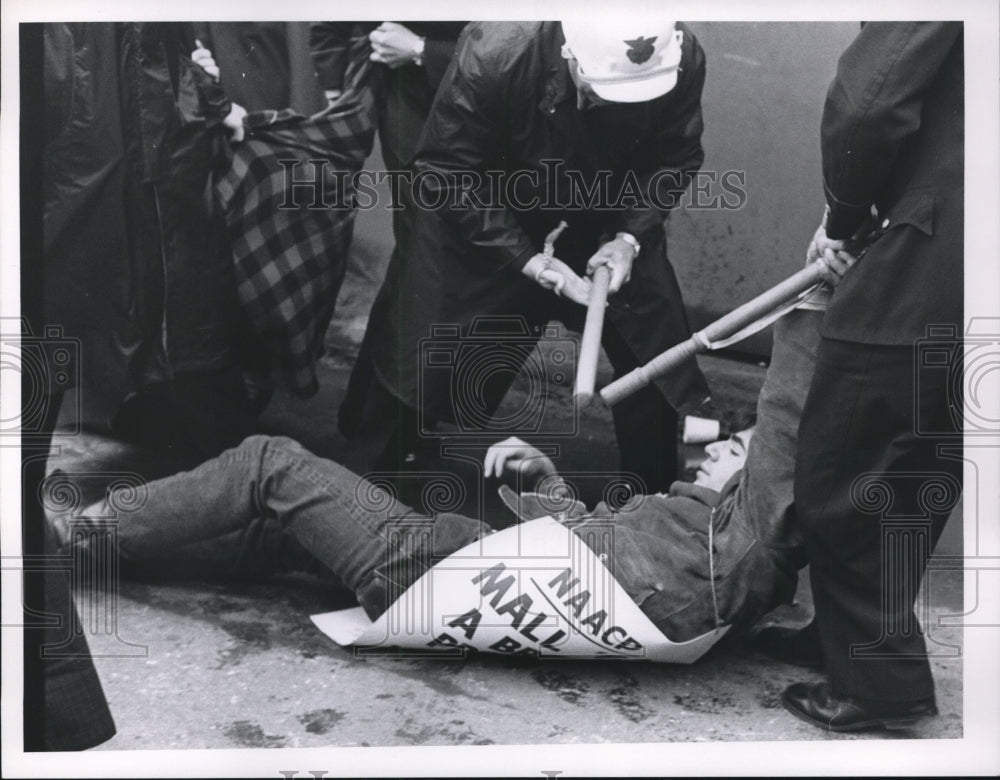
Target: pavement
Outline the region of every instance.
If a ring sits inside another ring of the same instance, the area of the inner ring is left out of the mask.
[[[123,583],[118,596],[117,637],[91,638],[92,650],[119,733],[96,750],[361,746],[428,746],[667,742],[956,738],[962,737],[962,664],[959,656],[933,658],[940,715],[906,731],[830,735],[793,718],[780,706],[780,693],[790,682],[820,680],[821,674],[774,662],[740,643],[718,648],[692,666],[623,662],[521,661],[483,656],[451,661],[385,656],[364,657],[334,644],[311,624],[307,615],[344,605],[309,582],[290,580],[262,583]],[[930,618],[960,611],[959,589],[951,582],[935,599]],[[808,593],[802,592],[796,605],[782,609],[779,622],[797,625],[807,619]],[[960,644],[960,630],[941,630],[937,640]]]

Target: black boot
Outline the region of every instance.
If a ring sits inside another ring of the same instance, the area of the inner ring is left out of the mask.
[[[795,683],[787,688],[782,695],[782,702],[786,709],[797,717],[820,728],[836,732],[845,732],[876,728],[898,729],[913,726],[924,717],[938,714],[934,696],[910,701],[898,702],[886,702],[863,700],[835,694],[828,683]]]

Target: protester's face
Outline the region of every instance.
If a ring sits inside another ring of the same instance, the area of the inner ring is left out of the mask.
[[[734,474],[742,468],[745,463],[748,445],[753,433],[753,428],[734,433],[729,440],[714,442],[705,447],[706,458],[699,467],[694,484],[715,490],[720,491]]]

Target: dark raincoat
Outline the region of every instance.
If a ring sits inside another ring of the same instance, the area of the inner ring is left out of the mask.
[[[226,95],[205,71],[188,58],[195,44],[188,25],[177,23],[72,23],[46,25],[44,211],[46,324],[62,326],[64,336],[81,340],[81,375],[86,385],[123,396],[147,383],[171,379],[176,373],[224,368],[233,365],[237,314],[232,268],[224,224],[212,205],[210,181],[227,130],[220,124],[231,108]]]

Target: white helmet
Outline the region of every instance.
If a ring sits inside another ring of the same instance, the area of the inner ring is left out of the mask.
[[[577,60],[579,78],[591,87],[599,97],[612,102],[641,102],[651,100],[667,93],[676,85],[681,57],[682,32],[677,30],[673,21],[659,22],[643,21],[637,16],[630,15],[623,19],[573,19],[560,22],[565,38],[563,56]]]

